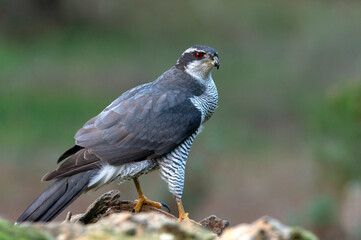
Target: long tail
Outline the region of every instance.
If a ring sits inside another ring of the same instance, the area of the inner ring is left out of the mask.
[[[47,222],[52,220],[58,215],[70,204],[76,199],[86,190],[87,190],[87,186],[92,177],[96,174],[97,170],[90,170],[86,172],[82,172],[72,176],[67,177],[57,178],[25,211],[18,219],[17,222],[31,221],[32,222]]]

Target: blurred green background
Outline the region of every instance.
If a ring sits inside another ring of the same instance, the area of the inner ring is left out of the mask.
[[[48,185],[39,181],[46,172],[55,168],[57,157],[74,144],[74,133],[89,119],[97,114],[124,91],[139,84],[152,81],[173,65],[184,50],[195,43],[209,45],[218,50],[222,67],[212,73],[218,87],[220,99],[219,108],[193,146],[187,166],[185,189],[183,201],[192,218],[199,220],[211,214],[230,220],[231,225],[252,221],[264,215],[273,216],[290,225],[300,225],[314,231],[322,239],[360,239],[361,211],[361,1],[251,1],[218,1],[214,0],[182,1],[97,1],[1,0],[0,8],[0,216],[14,221],[22,212]],[[177,212],[174,200],[156,171],[140,178],[145,194],[152,199],[171,204],[173,214]],[[86,193],[65,211],[82,212],[95,199],[108,189],[119,188],[124,199],[136,199],[136,192],[131,182],[120,186],[112,184],[95,192]],[[64,220],[64,212],[57,220]]]

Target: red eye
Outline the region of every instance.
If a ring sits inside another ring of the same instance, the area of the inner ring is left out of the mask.
[[[196,51],[195,56],[197,59],[201,59],[204,55],[204,53],[202,52],[197,52]]]

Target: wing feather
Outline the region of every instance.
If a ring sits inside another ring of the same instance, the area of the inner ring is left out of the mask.
[[[161,155],[171,151],[174,147],[182,142],[189,136],[198,129],[201,123],[201,114],[190,100],[190,95],[177,90],[171,90],[161,89],[155,86],[151,87],[147,84],[148,88],[139,90],[138,94],[133,92],[131,97],[122,101],[117,101],[108,111],[104,111],[98,115],[92,128],[80,129],[76,135],[76,142],[79,146],[91,148],[93,153],[97,155],[102,160],[111,164],[117,165],[132,161],[144,160],[145,155]],[[103,128],[106,124],[107,128]]]
[[[190,136],[201,126],[201,114],[198,110],[192,103],[190,99],[191,95],[185,91],[165,89],[166,88],[152,84],[144,84],[123,94],[113,102],[97,116],[89,120],[75,135],[76,143],[81,149],[70,157],[54,171],[47,174],[43,180],[49,180],[57,177],[70,175],[98,167],[103,163],[107,163],[111,165],[120,165],[126,163],[143,160],[150,157],[154,158],[168,153]]]

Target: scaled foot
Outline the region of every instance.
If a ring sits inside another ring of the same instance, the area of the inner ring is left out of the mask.
[[[150,200],[146,197],[143,195],[139,197],[141,198],[135,200],[136,204],[137,203],[135,207],[133,208],[132,212],[133,212],[137,213],[141,211],[141,209],[144,204],[160,209],[163,207],[165,207],[170,213],[170,209],[168,205],[164,203],[160,203],[155,201]]]

